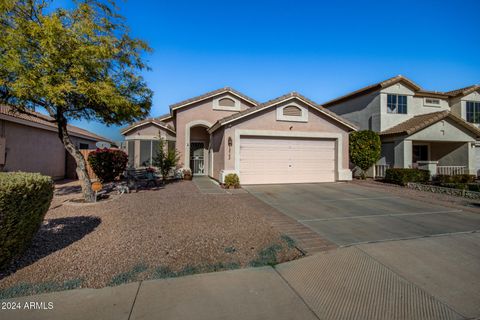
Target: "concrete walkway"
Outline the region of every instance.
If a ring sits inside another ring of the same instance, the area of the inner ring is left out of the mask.
[[[276,266],[196,275],[173,279],[145,281],[101,289],[82,289],[7,300],[20,303],[33,302],[53,303],[53,310],[0,310],[0,319],[209,319],[419,319],[467,319],[480,317],[480,233],[470,233],[457,235],[359,245],[332,250]]]
[[[228,194],[247,193],[247,191],[243,189],[225,189],[221,187],[220,186],[217,182],[207,176],[196,176],[194,177],[193,178],[193,182],[197,187],[201,193],[210,194]]]

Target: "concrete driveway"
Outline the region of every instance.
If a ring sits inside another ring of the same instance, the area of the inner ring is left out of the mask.
[[[447,234],[480,230],[480,214],[455,209],[398,196],[350,183],[327,183],[323,184],[258,185],[244,187],[254,196],[315,231],[322,236],[340,246],[388,240],[415,238],[434,235]]]

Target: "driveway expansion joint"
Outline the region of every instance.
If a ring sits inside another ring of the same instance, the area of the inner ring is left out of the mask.
[[[136,293],[130,310],[129,315],[127,319],[130,320],[133,312],[133,310],[135,306],[135,304],[137,300],[138,294],[139,292],[143,281],[139,281],[138,287]]]

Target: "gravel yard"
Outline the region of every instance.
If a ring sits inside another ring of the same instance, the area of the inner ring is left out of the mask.
[[[289,238],[282,235],[265,220],[265,212],[272,209],[249,194],[201,194],[191,181],[183,181],[166,185],[165,189],[140,191],[136,193],[126,194],[92,205],[66,204],[64,200],[79,196],[79,189],[73,183],[60,186],[42,227],[29,250],[6,272],[0,275],[0,298],[79,287],[96,288],[144,279],[159,278],[266,264],[291,260],[299,257],[300,253],[292,244]]]

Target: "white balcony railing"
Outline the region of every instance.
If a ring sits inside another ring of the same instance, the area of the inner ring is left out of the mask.
[[[382,164],[378,165],[379,164],[375,165],[375,178],[384,178],[385,176],[386,170],[390,168],[390,165],[388,164]]]
[[[437,166],[437,170],[436,174],[441,175],[458,175],[465,174],[466,172],[466,166]]]

